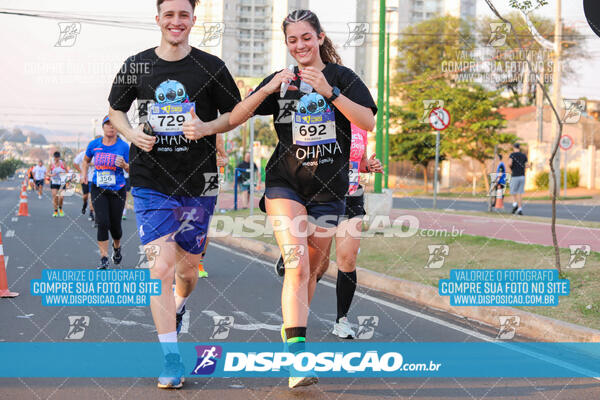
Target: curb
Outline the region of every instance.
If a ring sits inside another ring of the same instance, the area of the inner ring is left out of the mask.
[[[434,309],[496,328],[500,325],[499,316],[520,316],[520,322],[518,329],[519,336],[523,336],[536,341],[547,342],[600,342],[600,331],[509,307],[498,307],[494,306],[486,307],[459,307],[451,306],[448,297],[439,296],[437,288],[383,274],[363,268],[357,266],[357,279],[360,285],[395,296],[416,304]],[[251,239],[228,236],[224,237],[212,238],[217,243],[231,247],[239,248],[270,259],[274,262],[280,255],[279,249],[273,245]],[[325,274],[335,279],[337,275],[337,264],[332,260]]]

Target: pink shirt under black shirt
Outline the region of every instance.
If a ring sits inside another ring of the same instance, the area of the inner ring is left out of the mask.
[[[368,141],[367,135],[367,131],[360,128],[351,123],[351,130],[352,134],[350,156],[350,163],[349,184],[348,195],[352,195],[355,194],[359,187],[360,171],[360,163],[366,150]]]

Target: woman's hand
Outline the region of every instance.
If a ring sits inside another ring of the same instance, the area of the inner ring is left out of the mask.
[[[226,155],[222,155],[218,153],[217,156],[217,167],[222,167],[227,165],[229,160],[228,161],[228,157]]]
[[[368,169],[369,172],[382,173],[384,172],[382,166],[381,162],[377,159],[375,158],[376,154],[374,152],[370,158],[369,158],[367,163]]]
[[[319,70],[313,67],[306,67],[299,72],[299,75],[302,80],[310,85],[316,92],[320,94],[327,99],[331,97],[333,93],[333,88],[327,81],[323,73]]]
[[[284,83],[289,84],[296,79],[295,73],[286,68],[285,68],[274,76],[262,89],[268,94],[276,93],[280,91],[281,84]],[[296,86],[289,86],[288,90],[297,90]]]
[[[115,162],[115,166],[121,168],[125,168],[126,164],[126,163],[123,157],[119,155],[116,159]]]

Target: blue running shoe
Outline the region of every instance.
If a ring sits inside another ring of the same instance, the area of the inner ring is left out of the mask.
[[[185,368],[183,363],[181,362],[180,355],[176,353],[170,353],[165,356],[165,363],[164,368],[158,379],[158,388],[165,389],[177,389],[182,387],[184,382],[184,372]]]

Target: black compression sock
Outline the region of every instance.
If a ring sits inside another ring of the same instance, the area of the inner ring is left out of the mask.
[[[285,328],[286,339],[288,346],[289,352],[296,354],[304,351],[305,347],[306,327],[293,327],[291,328]]]
[[[356,271],[348,272],[348,273],[338,270],[338,273],[336,285],[337,309],[337,315],[336,322],[339,322],[339,319],[346,316],[349,310],[357,286]]]

